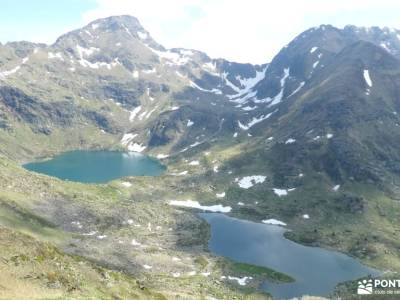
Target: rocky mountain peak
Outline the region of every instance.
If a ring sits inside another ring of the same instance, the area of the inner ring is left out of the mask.
[[[147,45],[155,49],[163,50],[164,48],[153,40],[148,31],[146,31],[136,17],[124,15],[123,16],[114,16],[96,20],[81,28],[63,35],[57,40],[53,47],[66,48],[79,44],[82,47],[88,48],[91,47],[113,48],[117,47],[126,46],[132,43],[138,43]]]
[[[121,16],[114,16],[96,20],[90,23],[82,29],[84,30],[88,30],[95,34],[110,33],[116,34],[120,33],[124,33],[127,38],[132,38],[142,40],[150,40],[150,35],[143,27],[140,23],[138,19],[132,16],[126,15]]]
[[[92,27],[93,30],[111,30],[115,31],[122,28],[125,29],[125,26],[127,29],[136,30],[144,30],[143,26],[142,26],[137,18],[133,16],[127,15],[120,15],[118,16],[112,16],[95,20],[90,23],[86,26],[84,27]]]

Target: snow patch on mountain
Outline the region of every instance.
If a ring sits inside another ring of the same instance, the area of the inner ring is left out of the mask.
[[[143,266],[144,269],[149,270],[153,268],[152,266],[145,264]]]
[[[272,112],[267,114],[268,115],[263,115],[257,118],[258,117],[253,117],[253,119],[249,122],[246,124],[244,124],[239,121],[238,122],[239,127],[243,130],[247,131],[248,130],[255,125],[271,117],[271,115],[278,111],[279,110],[276,110]]]
[[[262,71],[256,71],[256,76],[248,78],[244,78],[240,76],[234,77],[239,81],[241,86],[239,88],[235,85],[228,79],[229,73],[225,72],[222,74],[222,78],[227,86],[231,87],[237,94],[227,96],[230,100],[230,101],[238,103],[243,103],[256,95],[256,91],[251,90],[261,81],[265,78],[268,67],[267,65]]]
[[[64,61],[64,59],[61,52],[54,53],[52,52],[48,52],[48,58],[51,59],[59,59],[63,61]]]
[[[131,244],[133,246],[141,246],[142,244],[134,239],[132,239]]]
[[[144,119],[143,118],[147,115],[148,112],[147,111],[143,111],[138,117],[138,118],[140,121]]]
[[[157,72],[158,71],[154,68],[146,70],[141,70],[142,73],[148,74],[152,74]]]
[[[125,146],[133,140],[138,134],[128,133],[126,134],[124,134],[121,140],[121,144],[124,146]]]
[[[381,41],[380,46],[384,49],[389,53],[393,53],[392,52],[389,47],[390,47],[390,42],[382,42]]]
[[[220,73],[217,72],[216,62],[207,62],[202,65],[202,69],[207,72],[214,76],[219,77],[220,77]]]
[[[216,205],[208,206],[201,205],[198,201],[187,200],[183,201],[175,200],[171,200],[170,202],[169,200],[169,205],[174,206],[182,207],[199,209],[204,211],[217,212],[224,213],[228,213],[233,209],[229,206],[224,207],[220,204]]]
[[[364,79],[366,83],[369,86],[366,89],[365,93],[368,97],[370,94],[371,88],[373,84],[372,83],[371,76],[370,78],[369,70],[366,70],[366,68],[363,72]]]
[[[118,65],[121,65],[119,58],[115,58],[111,63],[98,61],[96,62],[91,62],[85,59],[85,57],[91,56],[93,53],[101,51],[99,50],[101,49],[92,47],[88,48],[80,47],[82,46],[78,45],[76,47],[78,55],[79,60],[78,61],[80,65],[84,67],[88,67],[94,69],[98,69],[102,67],[104,67],[110,70]]]
[[[251,111],[256,109],[257,107],[258,106],[249,107],[251,106],[246,106],[242,108],[242,110],[247,111]]]
[[[248,281],[252,279],[252,277],[245,276],[241,278],[238,277],[228,276],[228,279],[232,281],[236,281],[240,286],[246,286],[248,282]]]
[[[262,223],[270,225],[282,226],[286,226],[287,224],[281,221],[274,219],[268,219],[266,220],[262,220]]]
[[[297,88],[288,96],[288,98],[294,95],[300,91],[303,87],[305,84],[304,80],[303,82],[301,82]]]
[[[363,72],[363,74],[365,81],[369,87],[372,87],[373,83],[372,85],[372,81],[370,75],[369,70],[365,69]]]
[[[278,104],[283,100],[283,96],[285,88],[286,81],[287,79],[290,75],[290,68],[284,68],[282,78],[281,76],[280,83],[281,88],[280,90],[273,98],[269,97],[262,99],[257,99],[253,102],[258,103],[269,103],[268,107],[270,107]]]
[[[252,91],[246,94],[242,97],[237,98],[229,100],[232,102],[238,103],[240,104],[244,104],[250,99],[255,97],[257,93],[257,91]],[[253,101],[256,103],[260,103],[261,102],[257,102],[257,100]],[[230,97],[229,95],[228,98]]]
[[[133,152],[137,152],[139,153],[146,149],[146,146],[141,145],[143,144],[134,143],[130,143],[127,148],[129,152],[130,151]]]
[[[188,55],[186,55],[168,50],[164,51],[157,50],[153,48],[148,45],[146,45],[148,49],[150,49],[153,53],[157,55],[161,61],[166,59],[167,63],[167,64],[178,65],[183,65],[189,62],[190,58]]]
[[[247,189],[251,188],[252,187],[256,184],[262,183],[266,180],[266,176],[260,175],[254,175],[252,176],[248,176],[241,178],[243,179],[236,178],[235,180],[240,188]]]
[[[179,51],[182,55],[189,56],[193,56],[194,54],[192,50],[184,49],[180,49]]]
[[[82,46],[78,45],[76,47],[78,54],[81,59],[83,59],[84,56],[90,56],[96,52],[100,51],[100,49],[92,47],[88,48],[80,47]]]
[[[188,174],[188,171],[183,171],[179,173],[171,173],[171,175],[176,176],[184,176]]]
[[[279,197],[283,196],[287,196],[289,192],[296,190],[294,189],[296,188],[287,189],[283,189],[273,188],[274,193]]]
[[[291,144],[296,142],[296,139],[290,138],[284,142],[286,143],[284,144]]]
[[[132,122],[133,122],[139,112],[140,112],[142,108],[143,107],[139,106],[137,107],[130,112],[129,121]]]
[[[144,116],[146,117],[144,118],[148,119],[154,112],[159,107],[157,106],[156,106]]]
[[[132,38],[133,36],[129,29],[123,24],[122,23],[122,27],[128,34],[128,36],[129,34]]]
[[[137,34],[140,39],[144,40],[148,38],[148,34],[144,32],[138,31]]]
[[[9,76],[15,73],[20,70],[21,66],[17,65],[19,66],[14,67],[13,69],[1,72],[0,73],[0,79],[4,79]]]
[[[200,162],[196,160],[194,161],[189,162],[189,165],[192,166],[196,166],[200,165]]]
[[[255,77],[245,78],[244,78],[240,76],[239,75],[235,77],[240,83],[242,88],[240,92],[245,93],[251,89],[259,82],[265,78],[265,74],[267,67],[260,71],[256,71],[256,73]]]
[[[192,81],[190,81],[190,86],[193,88],[200,90],[204,92],[213,93],[217,95],[221,95],[222,93],[222,91],[218,89],[215,89],[215,88],[211,90],[205,89],[201,87],[194,82]]]
[[[132,185],[132,183],[128,182],[122,182],[121,185],[127,188],[131,187]]]

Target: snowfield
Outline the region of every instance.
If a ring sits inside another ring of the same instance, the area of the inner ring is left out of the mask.
[[[248,130],[255,125],[269,118],[273,114],[278,111],[276,110],[272,112],[267,114],[268,115],[263,115],[259,117],[258,118],[254,117],[253,118],[249,123],[245,124],[242,124],[239,120],[238,123],[239,127],[243,130],[246,131]]]
[[[286,189],[282,189],[274,188],[273,190],[276,195],[280,197],[283,196],[287,196],[289,192],[296,190],[294,189],[296,188]]]
[[[265,182],[266,176],[258,175],[252,175],[254,176],[249,176],[243,177],[243,178],[239,180],[237,177],[236,181],[241,188],[248,189],[254,186],[256,184]]]
[[[241,278],[230,276],[228,276],[228,279],[234,281],[236,281],[239,285],[244,286],[246,286],[248,281],[252,279],[252,277],[248,277],[246,276]]]
[[[133,140],[137,135],[138,134],[127,133],[126,135],[125,133],[121,140],[121,144],[124,146],[125,146]]]
[[[144,267],[143,268],[147,270],[153,269],[152,268],[152,266],[146,264],[142,266]]]
[[[10,75],[14,74],[15,73],[21,68],[20,66],[16,66],[16,67],[10,70],[6,71],[0,72],[0,79],[4,79]]]
[[[370,78],[369,70],[364,70],[363,74],[364,76],[365,81],[369,87],[372,87],[373,84],[372,83],[371,76]]]
[[[290,68],[285,68],[283,71],[283,76],[280,81],[281,90],[272,98],[270,97],[264,98],[266,99],[256,100],[253,102],[257,103],[269,103],[268,107],[271,107],[280,103],[283,99],[284,92],[287,78],[290,76]]]
[[[176,176],[184,176],[188,174],[188,171],[183,171],[179,173],[171,173],[171,175]]]
[[[139,153],[146,149],[146,146],[144,146],[141,144],[136,143],[132,143],[130,144],[129,144],[127,148],[128,148],[129,151],[133,152],[137,152]]]
[[[175,200],[171,200],[170,202],[169,200],[169,205],[174,206],[192,208],[199,209],[204,211],[217,212],[224,213],[228,213],[233,209],[229,206],[224,207],[221,204],[209,206],[204,206],[199,203],[200,202],[189,200],[181,201]]]
[[[235,79],[239,81],[241,86],[242,87],[238,87],[235,85],[229,80],[228,79],[229,73],[224,72],[222,75],[223,80],[225,81],[226,85],[232,88],[236,93],[236,94],[229,96],[232,102],[243,103],[247,101],[247,99],[252,97],[256,95],[256,93],[251,93],[251,91],[257,84],[265,78],[265,76],[268,66],[266,66],[263,70],[259,71],[257,71],[255,76],[253,77],[247,78],[243,78],[239,76],[236,76]],[[242,98],[242,96],[248,94],[246,97],[246,99]],[[247,97],[247,96],[252,94],[252,96]]]
[[[134,238],[131,242],[131,245],[134,246],[140,246],[143,245],[139,242],[137,242]]]
[[[133,185],[129,182],[122,182],[121,185],[128,188],[132,186]]]
[[[286,143],[284,144],[291,144],[296,142],[296,139],[290,138],[284,142]]]
[[[138,35],[140,39],[144,40],[148,38],[148,34],[147,33],[138,31],[137,34]]]
[[[268,219],[266,220],[262,220],[262,223],[270,225],[284,226],[288,225],[287,224],[281,221],[274,219]]]
[[[142,108],[143,107],[139,106],[135,108],[130,112],[129,121],[132,122],[133,122],[139,112],[140,112]]]
[[[58,52],[56,53],[48,52],[48,58],[51,59],[59,59],[63,61],[64,59],[62,55],[62,53]]]
[[[304,80],[302,83],[301,81],[299,85],[288,97],[288,98],[296,94],[297,93],[302,89],[305,84]]]

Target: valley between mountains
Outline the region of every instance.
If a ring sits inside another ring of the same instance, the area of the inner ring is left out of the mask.
[[[286,237],[301,244],[321,247],[345,253],[391,277],[400,271],[400,31],[388,28],[347,26],[343,29],[322,25],[303,32],[280,51],[271,62],[261,65],[243,64],[208,57],[205,53],[190,49],[166,49],[155,41],[134,16],[117,16],[98,20],[62,36],[52,45],[17,42],[0,44],[0,299],[39,299],[269,299],[270,295],[258,287],[265,279],[275,282],[291,282],[293,278],[276,270],[240,263],[212,254],[208,249],[210,226],[197,215],[202,211],[212,211],[247,220],[287,227]],[[167,167],[163,175],[126,177],[101,184],[83,184],[27,171],[21,164],[51,157],[71,150],[111,150],[140,153],[156,158]],[[338,285],[331,297],[352,298],[354,281]]]

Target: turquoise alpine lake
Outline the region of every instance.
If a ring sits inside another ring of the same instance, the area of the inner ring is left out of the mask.
[[[215,213],[200,213],[200,217],[207,221],[211,227],[211,237],[209,241],[209,249],[215,254],[226,257],[238,262],[242,262],[270,268],[289,275],[296,280],[292,283],[275,283],[266,281],[262,284],[261,288],[272,295],[276,299],[289,299],[303,295],[322,296],[329,296],[337,284],[343,282],[369,276],[379,276],[381,272],[363,265],[355,259],[341,253],[320,248],[304,246],[289,240],[284,237],[285,228],[242,220]],[[241,274],[229,274],[233,276],[241,276]]]
[[[105,151],[73,151],[60,154],[49,160],[30,163],[23,165],[25,169],[36,172],[59,178],[59,179],[85,183],[103,183],[126,176],[156,176],[160,175],[165,171],[165,167],[158,161],[147,156],[141,154],[129,152]]]

